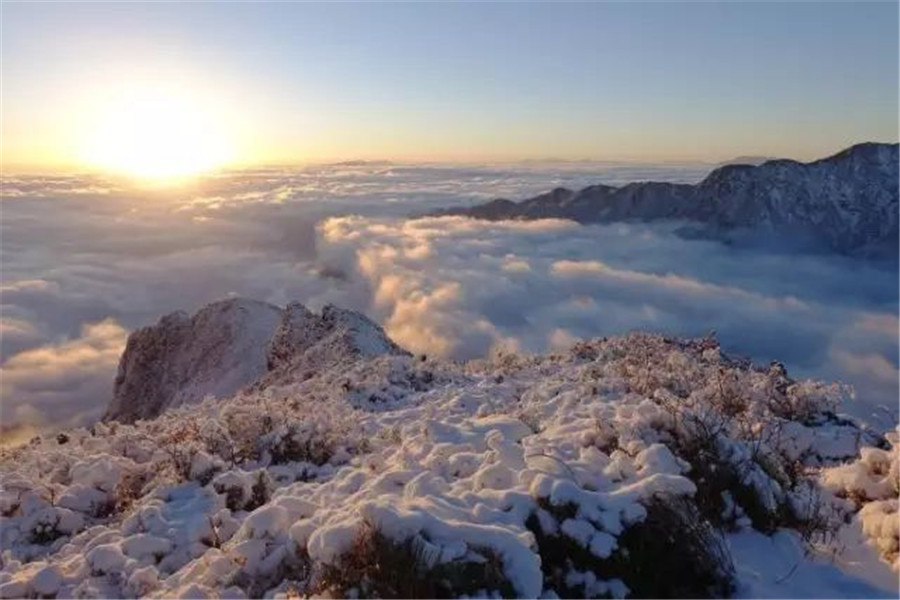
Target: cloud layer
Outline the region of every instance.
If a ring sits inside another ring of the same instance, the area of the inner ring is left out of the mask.
[[[38,427],[88,423],[101,413],[109,399],[118,356],[128,332],[176,309],[193,310],[224,295],[244,295],[280,304],[297,299],[317,308],[328,301],[365,311],[382,321],[399,342],[419,351],[462,359],[505,348],[537,351],[566,345],[576,338],[647,328],[697,336],[714,329],[729,349],[762,359],[777,358],[802,372],[854,382],[866,413],[878,402],[897,403],[897,272],[823,256],[792,257],[733,249],[710,242],[682,240],[663,227],[583,227],[569,222],[487,223],[448,218],[407,220],[403,216],[455,204],[471,204],[499,196],[522,198],[558,185],[575,188],[595,182],[622,183],[637,179],[697,181],[710,167],[701,165],[623,165],[602,162],[467,167],[372,164],[244,171],[209,178],[188,189],[136,189],[122,182],[75,176],[16,177],[3,179],[2,252],[3,273],[0,366],[3,378],[0,431],[6,439]]]
[[[612,335],[643,328],[676,335],[702,336],[714,331],[727,350],[763,361],[782,360],[796,373],[852,382],[859,391],[854,413],[870,416],[880,403],[894,408],[897,396],[897,360],[896,271],[829,256],[790,256],[731,249],[714,242],[680,239],[666,227],[638,225],[580,226],[566,221],[546,221],[493,223],[452,217],[411,220],[393,220],[352,217],[327,219],[320,227],[320,258],[333,270],[347,270],[350,280],[364,280],[370,290],[372,310],[398,342],[413,350],[463,359],[506,348],[533,351],[565,345],[580,337]]]

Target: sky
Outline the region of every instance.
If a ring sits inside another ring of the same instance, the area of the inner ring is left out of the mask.
[[[124,153],[133,163],[170,149],[230,164],[298,163],[347,159],[384,159],[418,161],[499,161],[529,159],[724,160],[743,154],[815,159],[861,141],[897,141],[898,124],[898,3],[814,3],[379,4],[92,3],[2,3],[2,146],[4,167],[110,166]],[[148,119],[133,134],[120,126],[135,101],[158,94],[177,96],[182,107],[173,118]]]

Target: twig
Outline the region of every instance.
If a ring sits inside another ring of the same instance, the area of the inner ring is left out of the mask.
[[[780,584],[782,583],[792,576],[799,566],[801,561],[799,559],[790,570],[787,574],[780,578],[775,581],[776,584]]]

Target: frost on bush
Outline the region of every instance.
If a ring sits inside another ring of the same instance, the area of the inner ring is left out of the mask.
[[[900,492],[900,477],[898,470],[900,463],[900,426],[896,431],[889,432],[886,437],[889,448],[863,447],[859,459],[851,463],[826,470],[822,475],[823,484],[840,498],[845,499],[843,509],[851,513],[857,512],[856,517],[864,534],[884,558],[892,564],[895,570],[900,570],[900,513],[898,507]]]
[[[347,596],[566,596],[611,597],[724,596],[734,590],[736,576],[724,537],[736,531],[794,528],[808,541],[825,542],[843,513],[851,513],[886,558],[897,563],[897,451],[878,446],[878,437],[837,415],[845,389],[791,378],[778,363],[763,368],[723,355],[714,340],[681,340],[639,334],[580,343],[567,353],[539,356],[508,354],[461,364],[396,355],[365,358],[294,378],[280,370],[277,385],[258,386],[228,398],[170,410],[155,420],[78,429],[0,454],[1,596],[291,597],[324,594]]]
[[[668,415],[661,431],[678,455],[692,465],[691,478],[698,486],[696,501],[704,515],[716,525],[733,527],[748,523],[763,531],[772,532],[779,527],[796,527],[807,539],[828,537],[835,526],[810,485],[814,468],[854,455],[861,431],[837,418],[834,411],[844,398],[846,390],[840,387],[791,380],[782,365],[774,363],[766,370],[729,368],[734,362],[719,357],[718,348],[705,340],[697,344],[704,362],[685,365],[685,371],[678,377],[654,380],[651,375],[641,376],[640,371],[625,371],[632,385],[654,390],[650,393]],[[682,363],[684,355],[674,355],[670,359]]]

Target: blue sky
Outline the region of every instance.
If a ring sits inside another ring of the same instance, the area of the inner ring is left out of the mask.
[[[898,124],[898,8],[896,3],[747,3],[413,4],[3,4],[3,128],[4,162],[72,162],[91,112],[112,89],[145,86],[174,86],[199,99],[235,137],[241,162],[284,162],[339,158],[395,158],[421,160],[472,160],[552,157],[657,160],[715,160],[745,153],[814,158],[863,140],[896,141]]]

